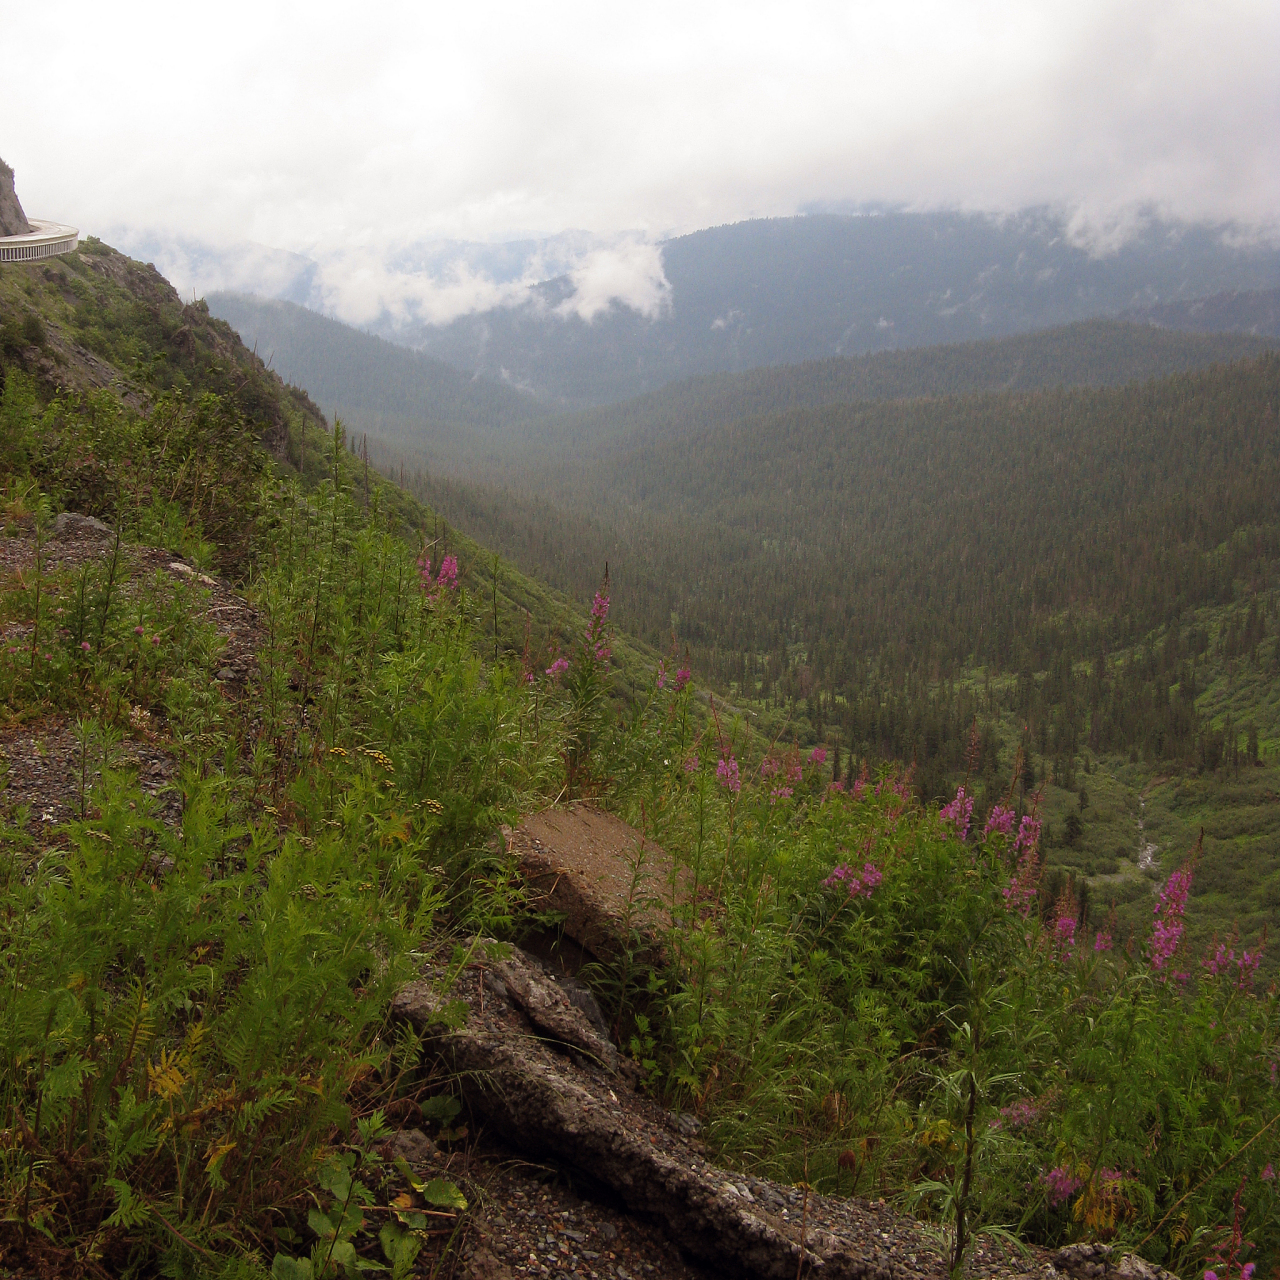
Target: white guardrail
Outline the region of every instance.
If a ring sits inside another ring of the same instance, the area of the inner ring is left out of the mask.
[[[11,236],[0,237],[0,263],[34,261],[75,251],[78,244],[78,228],[52,222],[28,219],[32,229],[29,233]]]

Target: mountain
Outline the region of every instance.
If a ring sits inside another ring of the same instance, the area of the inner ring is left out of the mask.
[[[1264,290],[1235,290],[1189,301],[1177,301],[1125,311],[1122,318],[1167,328],[1201,332],[1236,332],[1275,337],[1280,334],[1280,289]]]
[[[307,389],[332,417],[340,418],[352,438],[368,434],[420,449],[432,468],[446,467],[450,460],[517,434],[523,425],[548,412],[548,407],[531,395],[479,375],[464,373],[448,364],[315,313],[295,303],[264,299],[241,293],[213,293],[207,299],[210,312],[224,320],[287,382]]]
[[[1154,222],[1113,250],[1095,251],[1073,239],[1065,219],[1042,210],[1007,217],[941,212],[849,216],[825,215],[752,221],[700,231],[664,242],[661,262],[669,287],[668,306],[654,319],[617,302],[588,322],[564,305],[574,298],[574,279],[563,275],[533,288],[523,305],[494,308],[439,326],[382,321],[377,331],[467,371],[509,380],[563,404],[600,404],[643,393],[689,376],[897,348],[929,346],[1018,333],[1139,307],[1184,301],[1230,290],[1273,288],[1280,284],[1280,248],[1230,243],[1220,228]]]
[[[1238,334],[1196,334],[1175,332],[1148,325],[1100,319],[1010,337],[935,347],[887,351],[687,379],[643,396],[537,424],[520,438],[555,450],[616,441],[624,448],[646,439],[677,438],[692,431],[763,415],[834,405],[1005,391],[1031,391],[1049,387],[1120,386],[1255,355],[1278,345],[1269,339]]]
[[[690,378],[620,403],[568,415],[526,393],[477,375],[465,375],[447,364],[286,302],[217,292],[207,299],[211,313],[225,320],[288,381],[303,387],[350,429],[412,454],[431,471],[490,478],[508,461],[530,449],[571,449],[625,436],[676,434],[694,426],[794,408],[814,408],[829,404],[1052,386],[1111,385],[1165,375],[1260,353],[1272,344],[1262,337],[1174,332],[1147,324],[1094,320],[1018,336],[931,348],[898,350]]]
[[[31,228],[16,194],[13,169],[0,158],[0,237],[28,233]]]

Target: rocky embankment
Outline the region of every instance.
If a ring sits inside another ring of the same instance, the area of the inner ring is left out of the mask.
[[[475,1126],[500,1143],[595,1189],[597,1198],[622,1207],[630,1217],[656,1225],[680,1253],[678,1271],[650,1262],[643,1275],[686,1276],[691,1262],[706,1274],[788,1279],[810,1275],[855,1280],[933,1280],[948,1274],[937,1233],[879,1200],[827,1196],[724,1169],[708,1159],[695,1117],[666,1112],[645,1094],[638,1069],[619,1055],[591,992],[567,972],[575,958],[610,955],[621,945],[623,931],[650,928],[664,912],[657,886],[669,865],[664,854],[616,819],[583,805],[535,816],[507,835],[507,843],[540,906],[558,906],[575,950],[560,949],[548,960],[492,940],[474,939],[471,961],[450,985],[443,970],[428,969],[394,1000],[393,1016],[409,1023],[424,1039],[424,1054],[454,1081]],[[1072,1276],[1079,1280],[1101,1280],[1110,1275],[1159,1280],[1167,1275],[1136,1257],[1121,1257],[1102,1245],[1079,1245],[1057,1252],[977,1249],[969,1274],[1000,1278]],[[559,1237],[550,1256],[505,1244],[501,1212],[480,1224],[471,1257],[474,1275],[566,1274],[628,1276],[626,1265]]]

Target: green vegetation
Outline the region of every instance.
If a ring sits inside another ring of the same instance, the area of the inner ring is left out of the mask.
[[[896,1195],[943,1226],[957,1265],[975,1237],[1006,1232],[1049,1244],[1084,1237],[1128,1242],[1186,1276],[1210,1259],[1267,1266],[1280,1237],[1274,1181],[1277,1135],[1275,989],[1261,999],[1251,989],[1256,952],[1243,956],[1237,943],[1209,949],[1203,965],[1182,932],[1186,877],[1200,874],[1194,859],[1164,887],[1154,928],[1149,897],[1144,931],[1121,947],[1105,915],[1086,922],[1075,899],[1041,878],[1034,853],[1036,820],[1001,806],[985,833],[960,799],[941,814],[919,809],[905,780],[891,772],[833,787],[820,754],[780,751],[748,766],[735,756],[731,731],[692,742],[675,727],[664,749],[676,765],[645,809],[652,835],[687,859],[688,902],[671,937],[678,958],[670,987],[636,997],[661,1028],[654,1055],[676,1100],[705,1118],[716,1146],[757,1173],[835,1191]],[[1233,1248],[1229,1230],[1237,1206],[1257,1255]]]
[[[1140,926],[1152,883],[1206,831],[1204,870],[1196,885],[1196,941],[1239,928],[1253,946],[1273,919],[1280,838],[1276,825],[1280,603],[1275,572],[1280,541],[1279,362],[1269,357],[1114,389],[1053,390],[830,405],[734,418],[752,386],[804,387],[788,370],[741,376],[725,400],[679,388],[620,411],[616,432],[601,409],[587,434],[489,468],[508,489],[411,470],[407,484],[530,571],[584,598],[602,549],[615,576],[619,622],[658,644],[674,630],[698,670],[768,739],[827,744],[860,762],[907,761],[922,800],[947,800],[965,771],[965,749],[975,716],[987,743],[979,796],[984,812],[1004,790],[1019,749],[1027,767],[1023,801],[1041,790],[1050,863],[1077,894],[1118,911],[1122,931]],[[1244,806],[1249,828],[1236,831],[1215,816]],[[1174,781],[1197,805],[1167,810]],[[925,352],[892,357],[926,370]],[[371,455],[390,468],[396,453],[373,446]],[[967,350],[994,360],[1005,344]]]
[[[1277,994],[1259,994],[1252,940],[1198,935],[1200,905],[1237,895],[1272,830],[1263,758],[1275,743],[1274,448],[1275,359],[1130,391],[883,406],[789,418],[797,434],[862,424],[845,442],[869,495],[834,485],[882,565],[857,569],[881,591],[862,652],[781,633],[772,681],[697,652],[769,734],[752,729],[611,631],[606,585],[587,618],[533,586],[382,479],[265,371],[261,412],[211,384],[247,356],[228,338],[224,363],[178,365],[168,382],[114,373],[106,390],[74,386],[93,369],[68,337],[62,277],[24,268],[0,277],[0,327],[37,318],[45,339],[7,347],[0,444],[8,575],[0,586],[0,731],[64,742],[65,822],[8,799],[0,832],[0,1260],[50,1274],[338,1278],[374,1266],[403,1277],[449,1248],[427,1222],[459,1223],[467,1186],[414,1182],[380,1147],[415,1104],[450,1145],[456,1082],[423,1067],[414,1036],[388,1018],[391,993],[426,961],[456,973],[478,934],[517,940],[533,922],[493,832],[529,807],[586,794],[642,826],[675,860],[668,968],[650,974],[631,957],[594,973],[624,1043],[665,1105],[697,1112],[720,1159],[831,1193],[884,1193],[938,1225],[959,1268],[985,1231],[1045,1243],[1104,1237],[1180,1271],[1280,1263]],[[1093,841],[1127,830],[1130,792],[1153,770],[1143,824],[1169,861],[1113,912],[1097,885],[1111,872]],[[214,582],[168,566],[176,550],[238,584],[254,614],[250,685],[225,679]],[[975,516],[968,557],[952,548],[941,524],[971,509],[984,467],[962,461],[981,424],[1008,433],[1001,519]],[[756,623],[709,577],[698,586],[709,619],[718,592],[729,635],[745,634],[780,603],[810,627],[803,568],[774,582],[742,560]],[[922,467],[937,524],[895,556],[894,465],[927,463],[942,431],[950,469]],[[58,554],[51,518],[72,504],[118,531],[87,559]],[[125,748],[146,746],[173,761],[179,815],[145,790]],[[182,343],[157,320],[145,343],[122,326],[116,349],[139,359]],[[104,251],[122,293],[102,288],[103,332],[138,270]],[[768,472],[763,446],[740,449],[741,477]],[[1181,516],[1175,491],[1194,471],[1204,491]],[[916,777],[879,763],[914,748]],[[731,511],[732,471],[709,499]],[[1016,494],[1043,473],[1039,504]],[[794,493],[822,493],[815,467]]]

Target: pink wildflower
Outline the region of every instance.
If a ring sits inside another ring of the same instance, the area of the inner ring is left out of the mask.
[[[770,804],[776,803],[781,800],[790,798],[793,794],[793,788],[786,786],[780,786],[770,791]]]
[[[821,884],[825,888],[845,887],[850,898],[864,897],[869,899],[877,886],[882,882],[883,874],[874,864],[867,862],[860,874],[846,864],[839,864]]]
[[[792,783],[797,783],[803,780],[803,770],[798,761],[789,765],[787,771],[787,780]]]
[[[834,780],[828,783],[828,792],[845,793],[845,786],[842,780]]]
[[[699,761],[696,755],[690,755],[685,761],[683,766],[685,774],[691,774],[697,772],[699,765]]]
[[[726,758],[722,758],[717,765],[717,777],[721,785],[732,793],[737,794],[741,788],[738,763],[734,757],[731,755]]]
[[[809,763],[817,765],[821,765],[825,763],[827,758],[827,753],[824,747],[815,747],[809,756]]]
[[[760,773],[763,778],[768,778],[777,774],[781,767],[780,763],[768,755],[761,762],[759,769]]]
[[[984,838],[988,837],[994,833],[1006,835],[1011,834],[1014,814],[1011,808],[997,804],[992,809],[984,830]]]
[[[656,687],[659,691],[665,686],[667,675],[664,661],[660,661],[657,671],[656,680]]]
[[[1272,1181],[1276,1178],[1272,1163],[1269,1162],[1262,1171],[1260,1175],[1262,1181]]]
[[[584,639],[586,646],[591,652],[594,661],[602,664],[607,663],[611,655],[611,649],[607,640],[606,624],[611,600],[603,587],[595,593],[590,617]]]
[[[974,804],[973,798],[966,795],[964,787],[960,785],[954,799],[940,811],[939,816],[942,820],[952,823],[956,829],[958,837],[962,842],[966,841]]]
[[[1259,952],[1251,953],[1245,951],[1237,958],[1234,948],[1229,949],[1223,945],[1219,945],[1213,956],[1202,959],[1201,964],[1212,975],[1216,977],[1225,973],[1231,977],[1232,984],[1240,990],[1247,990],[1252,984],[1254,974],[1259,964],[1261,956]]]
[[[1082,1187],[1082,1181],[1063,1167],[1056,1167],[1041,1175],[1041,1183],[1045,1187],[1049,1204],[1056,1208]]]
[[[691,673],[688,667],[677,669],[675,677],[674,689],[677,693],[681,692],[689,682],[691,678]]]
[[[87,652],[91,649],[91,644],[87,641],[83,641],[79,644],[80,649]]]
[[[1074,944],[1077,922],[1072,916],[1062,916],[1055,923],[1055,949],[1060,960],[1066,960],[1071,958]]]
[[[140,625],[134,627],[134,633],[139,636],[143,636],[145,633],[145,628]]]
[[[1024,849],[1009,885],[1002,890],[1008,910],[1015,911],[1025,920],[1028,916],[1038,893],[1039,868],[1036,848],[1033,844]]]
[[[1158,970],[1164,970],[1178,949],[1185,929],[1184,919],[1193,871],[1189,862],[1172,874],[1161,893],[1154,914],[1154,924],[1150,947],[1152,966]]]
[[[1041,820],[1033,814],[1023,815],[1015,842],[1014,852],[1033,850],[1039,845],[1041,831]]]
[[[546,670],[545,674],[553,680],[557,680],[564,672],[568,670],[570,664],[566,658],[558,657]]]
[[[455,555],[446,555],[442,560],[437,578],[437,585],[451,591],[457,588],[458,570],[458,562]]]
[[[1113,944],[1113,939],[1110,933],[1102,930],[1098,930],[1095,935],[1094,948],[1095,953],[1102,953],[1112,950]]]
[[[1027,1099],[1021,1099],[1002,1109],[999,1114],[1015,1128],[1025,1127],[1034,1123],[1039,1117],[1039,1108],[1033,1100]]]

